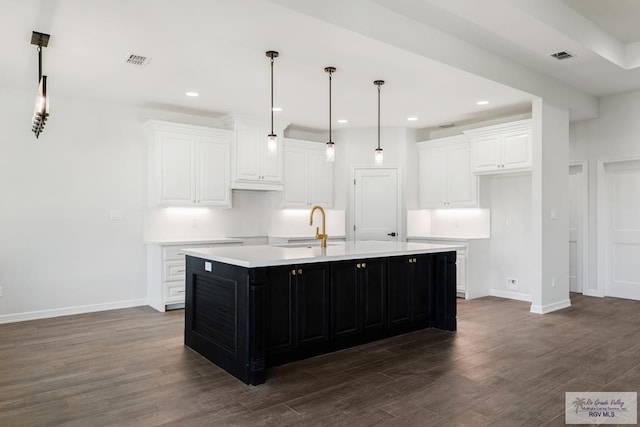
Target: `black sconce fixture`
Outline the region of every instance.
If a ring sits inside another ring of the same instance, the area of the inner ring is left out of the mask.
[[[47,47],[51,35],[33,31],[31,41],[31,45],[37,45],[39,66],[38,71],[38,96],[37,94],[32,122],[32,130],[35,134],[37,139],[44,128],[45,124],[49,114],[49,101],[47,93],[47,76],[42,74],[42,48]]]

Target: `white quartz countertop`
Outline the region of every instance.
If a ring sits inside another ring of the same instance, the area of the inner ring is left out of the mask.
[[[201,237],[197,238],[184,238],[148,240],[145,241],[146,244],[167,245],[199,244],[213,243],[217,244],[230,243],[243,243],[242,239],[235,238],[219,237],[210,237],[208,238]]]
[[[377,241],[360,241],[356,242],[330,242],[326,248],[321,248],[319,244],[299,247],[290,247],[271,245],[193,249],[184,249],[185,254],[196,257],[248,268],[337,261],[346,260],[424,254],[454,251],[464,249],[464,246],[449,244],[444,245],[436,244],[397,242]]]

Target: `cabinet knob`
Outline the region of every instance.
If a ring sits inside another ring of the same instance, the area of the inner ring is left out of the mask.
[[[303,274],[303,270],[302,269],[298,269],[298,273],[299,275]]]
[[[408,261],[409,263],[413,263],[413,259],[411,258],[409,258]]]
[[[291,270],[291,275],[295,276],[296,274],[296,270],[294,269]]]
[[[362,268],[366,268],[366,263],[362,263]]]
[[[358,269],[361,268],[361,264],[359,263],[357,263],[356,266]]]

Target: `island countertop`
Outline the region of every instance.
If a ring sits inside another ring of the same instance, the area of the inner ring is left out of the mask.
[[[464,246],[452,244],[433,244],[381,241],[351,241],[347,242],[329,242],[326,248],[322,248],[317,244],[300,246],[290,245],[267,245],[190,249],[185,249],[183,253],[195,257],[242,267],[251,268],[313,263],[358,259],[438,253],[464,249]]]

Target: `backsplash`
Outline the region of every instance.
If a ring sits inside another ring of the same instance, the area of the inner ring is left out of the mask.
[[[416,237],[435,237],[439,236],[448,237],[473,238],[490,237],[491,233],[491,221],[489,209],[436,209],[432,210],[425,209],[421,210],[407,210],[407,236]]]
[[[313,227],[309,226],[309,210],[278,209],[282,194],[276,192],[254,191],[232,191],[232,209],[178,207],[158,208],[146,208],[144,218],[144,240],[153,240],[225,237],[238,237],[242,238],[265,237],[269,235],[294,236],[311,235],[315,234],[315,224],[320,225],[320,216],[317,212]],[[327,231],[329,235],[345,235],[345,210],[327,210]]]

